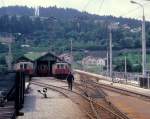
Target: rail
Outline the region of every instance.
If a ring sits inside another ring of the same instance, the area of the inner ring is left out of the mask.
[[[84,83],[82,84],[78,82],[79,83],[75,82],[74,81],[75,87],[76,85],[78,89],[83,90],[84,90],[85,93],[87,97],[89,97],[92,99],[90,100],[94,100],[92,98],[96,98],[94,97],[89,95],[86,93],[90,91],[87,90],[91,89],[89,90],[95,91],[100,93],[105,101],[103,101],[107,103],[105,104],[110,106],[109,107],[111,107],[113,111],[112,112],[109,108],[100,104],[101,103],[97,102],[96,103],[98,107],[103,109],[104,110],[108,111],[109,113],[111,111],[111,113],[115,115],[117,112],[120,116],[121,117],[122,117],[126,119],[129,119],[129,117],[127,116],[122,112],[114,105],[112,104],[110,100],[109,101],[107,97],[106,99],[107,94],[102,90],[100,86],[95,83],[84,81],[83,79],[80,81]],[[85,89],[80,88],[82,87],[84,86],[87,88]]]
[[[83,79],[90,82],[92,81],[94,83],[98,85],[102,88],[104,88],[108,90],[115,91],[115,92],[123,94],[132,96],[141,97],[143,99],[149,100],[150,99],[150,95],[135,91],[129,90],[130,89],[125,89],[111,85],[107,84],[99,83],[98,84],[99,80],[106,80],[107,78],[107,77],[99,75],[86,72],[78,70],[75,70],[75,73],[79,74],[82,78]]]

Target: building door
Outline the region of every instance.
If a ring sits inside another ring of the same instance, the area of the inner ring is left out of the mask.
[[[48,76],[48,62],[46,61],[40,61],[38,62],[37,63],[37,75],[40,76]]]
[[[55,62],[56,61],[50,61],[49,70],[49,76],[53,76],[52,71],[52,67]]]

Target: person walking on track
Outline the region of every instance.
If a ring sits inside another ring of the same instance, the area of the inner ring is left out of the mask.
[[[74,77],[72,73],[70,72],[67,77],[68,87],[68,89],[72,90],[72,86],[74,79]]]

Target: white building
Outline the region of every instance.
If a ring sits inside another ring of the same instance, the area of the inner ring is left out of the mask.
[[[124,24],[121,26],[125,29],[131,30],[130,29],[132,28],[129,26],[130,25]]]
[[[99,58],[91,56],[88,56],[82,59],[82,65],[93,65],[102,66],[106,66],[106,58],[102,58],[98,57]]]
[[[69,53],[66,53],[62,54],[58,57],[69,63],[71,63],[72,59],[70,54]]]
[[[136,33],[141,32],[142,28],[141,30],[141,27],[137,27],[139,28],[134,28],[130,30],[132,33]]]

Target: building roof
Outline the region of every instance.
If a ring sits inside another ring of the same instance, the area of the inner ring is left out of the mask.
[[[29,60],[34,61],[47,54],[47,52],[31,52],[24,54],[24,57],[28,58]]]
[[[29,62],[27,61],[31,62],[33,61],[28,58],[24,56],[22,56],[17,59],[13,61],[13,63],[17,63],[21,61],[23,62],[27,62],[25,61]]]
[[[39,60],[44,57],[50,55],[51,55],[57,59],[59,60],[57,61],[61,61],[60,62],[62,61],[65,62],[65,61],[54,54],[49,52],[31,52],[27,53],[22,56],[15,61],[16,62],[23,60],[33,62],[37,60]],[[67,61],[66,63],[68,63]]]

